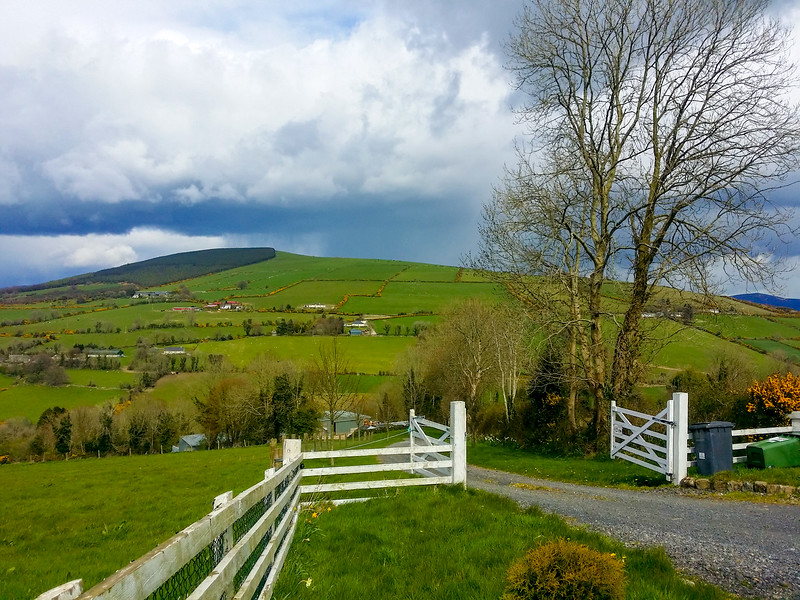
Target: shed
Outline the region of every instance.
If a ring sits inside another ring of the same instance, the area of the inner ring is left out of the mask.
[[[185,354],[185,350],[183,346],[172,346],[170,347],[165,347],[162,352],[162,353],[166,355],[181,354]]]
[[[201,433],[202,434],[191,434],[183,436],[180,439],[177,447],[173,447],[173,452],[180,452],[200,450],[206,449],[207,445],[207,440],[206,435]]]
[[[363,414],[359,414],[349,411],[337,411],[335,417],[333,434],[348,434],[358,428],[359,420],[368,417]],[[330,422],[329,411],[325,411],[320,419],[323,429],[327,432]]]

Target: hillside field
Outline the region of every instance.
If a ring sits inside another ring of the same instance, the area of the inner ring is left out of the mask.
[[[375,389],[395,371],[397,358],[417,342],[414,334],[419,328],[437,322],[448,305],[469,298],[498,299],[504,291],[475,272],[455,267],[386,260],[323,258],[276,252],[274,258],[145,288],[146,292],[174,292],[170,297],[106,297],[103,285],[129,285],[105,272],[101,282],[85,277],[10,294],[4,292],[0,312],[0,349],[10,356],[93,347],[122,350],[121,371],[109,372],[68,369],[69,385],[56,387],[22,384],[2,375],[0,381],[0,420],[21,416],[34,422],[45,408],[56,405],[68,408],[118,401],[137,380],[137,374],[129,371],[138,344],[179,346],[202,363],[211,355],[224,355],[235,367],[244,367],[261,353],[306,365],[316,359],[323,336],[273,334],[282,322],[307,328],[324,313],[350,322],[361,317],[372,326],[367,335],[340,338],[353,374],[360,374],[359,389],[365,393]],[[687,302],[699,306],[689,327],[668,319],[658,319],[656,330],[664,345],[651,357],[646,396],[656,402],[666,394],[665,385],[677,371],[690,367],[703,371],[711,369],[720,356],[730,356],[750,366],[756,376],[774,371],[779,361],[800,362],[800,317],[728,298],[716,298],[716,309],[707,311],[697,297],[666,289],[661,298],[676,308]],[[606,311],[621,312],[626,284],[610,282],[604,286]],[[162,400],[185,393],[165,379],[148,393]],[[153,264],[142,270],[133,265],[121,271],[124,275],[145,272],[152,281]],[[213,264],[213,253],[196,260],[190,254],[188,260],[202,265]],[[229,303],[230,309],[206,308],[211,302]],[[258,335],[247,336],[245,327],[256,326]],[[169,263],[173,272],[181,267],[174,258]],[[223,260],[233,260],[229,252]]]

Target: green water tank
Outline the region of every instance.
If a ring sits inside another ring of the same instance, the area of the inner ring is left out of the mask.
[[[793,467],[800,466],[800,437],[778,436],[750,444],[746,447],[747,463],[748,468]]]

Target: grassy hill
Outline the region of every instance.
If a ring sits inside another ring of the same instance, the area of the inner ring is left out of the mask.
[[[128,366],[139,342],[162,346],[180,345],[201,360],[212,354],[225,354],[236,366],[244,366],[261,352],[300,362],[316,357],[320,336],[273,336],[282,322],[306,328],[324,312],[350,321],[361,316],[369,322],[375,335],[342,339],[354,372],[364,374],[363,390],[377,389],[393,370],[396,358],[415,342],[414,331],[436,320],[449,303],[471,297],[493,299],[503,294],[498,286],[465,269],[404,261],[311,257],[261,248],[241,250],[231,249],[178,254],[70,279],[75,297],[53,299],[52,292],[65,287],[22,291],[5,297],[13,302],[0,303],[0,351],[7,356],[90,347],[122,349],[122,368]],[[800,362],[800,319],[793,313],[720,297],[710,306],[706,299],[673,290],[664,290],[659,301],[677,308],[688,302],[696,307],[693,323],[688,328],[666,318],[656,319],[667,343],[652,359],[646,382],[651,398],[664,394],[665,386],[677,371],[689,367],[708,371],[718,357],[725,354],[751,366],[756,374],[771,372],[777,361]],[[71,371],[69,386],[55,388],[16,384],[9,378],[0,381],[0,420],[20,416],[35,420],[44,408],[56,404],[69,407],[94,404],[126,396],[130,380],[108,383],[90,381],[80,371]],[[124,297],[109,298],[96,291],[139,276],[143,282],[163,271],[162,284],[142,286],[155,291],[174,292],[179,288],[173,278],[180,275],[181,294],[155,299],[133,298],[131,288]],[[610,313],[624,311],[625,284],[610,282],[604,286],[605,307]],[[208,303],[228,301],[232,309],[207,308]],[[256,326],[259,335],[246,336],[246,326]],[[184,277],[194,270],[204,271],[200,276]]]
[[[51,293],[75,286],[84,286],[82,292],[89,295],[110,289],[106,284],[117,284],[128,283],[143,287],[157,286],[229,270],[239,266],[262,262],[274,258],[276,254],[274,248],[233,248],[211,249],[179,253],[124,265],[95,272],[36,285],[0,289],[0,297],[7,301],[12,300],[19,294],[27,292]]]

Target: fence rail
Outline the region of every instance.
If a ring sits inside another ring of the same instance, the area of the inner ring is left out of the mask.
[[[414,460],[413,436],[409,436],[410,446],[402,448],[360,449],[301,453],[300,440],[284,440],[284,462],[280,470],[267,469],[265,479],[234,497],[230,491],[217,497],[212,512],[87,591],[82,593],[82,581],[76,580],[40,595],[36,600],[196,600],[211,598],[234,600],[268,600],[286,557],[296,526],[301,495],[314,493],[440,484],[466,484],[466,415],[464,402],[452,402],[451,407],[451,428],[425,421],[425,427],[434,426],[447,434],[435,442],[437,458]],[[402,471],[426,474],[430,469],[447,475],[398,479],[300,485],[302,478],[393,471]],[[304,469],[303,460],[331,458],[366,457],[395,457],[409,455],[408,461],[380,464]],[[443,443],[443,437],[449,437],[452,443]]]

